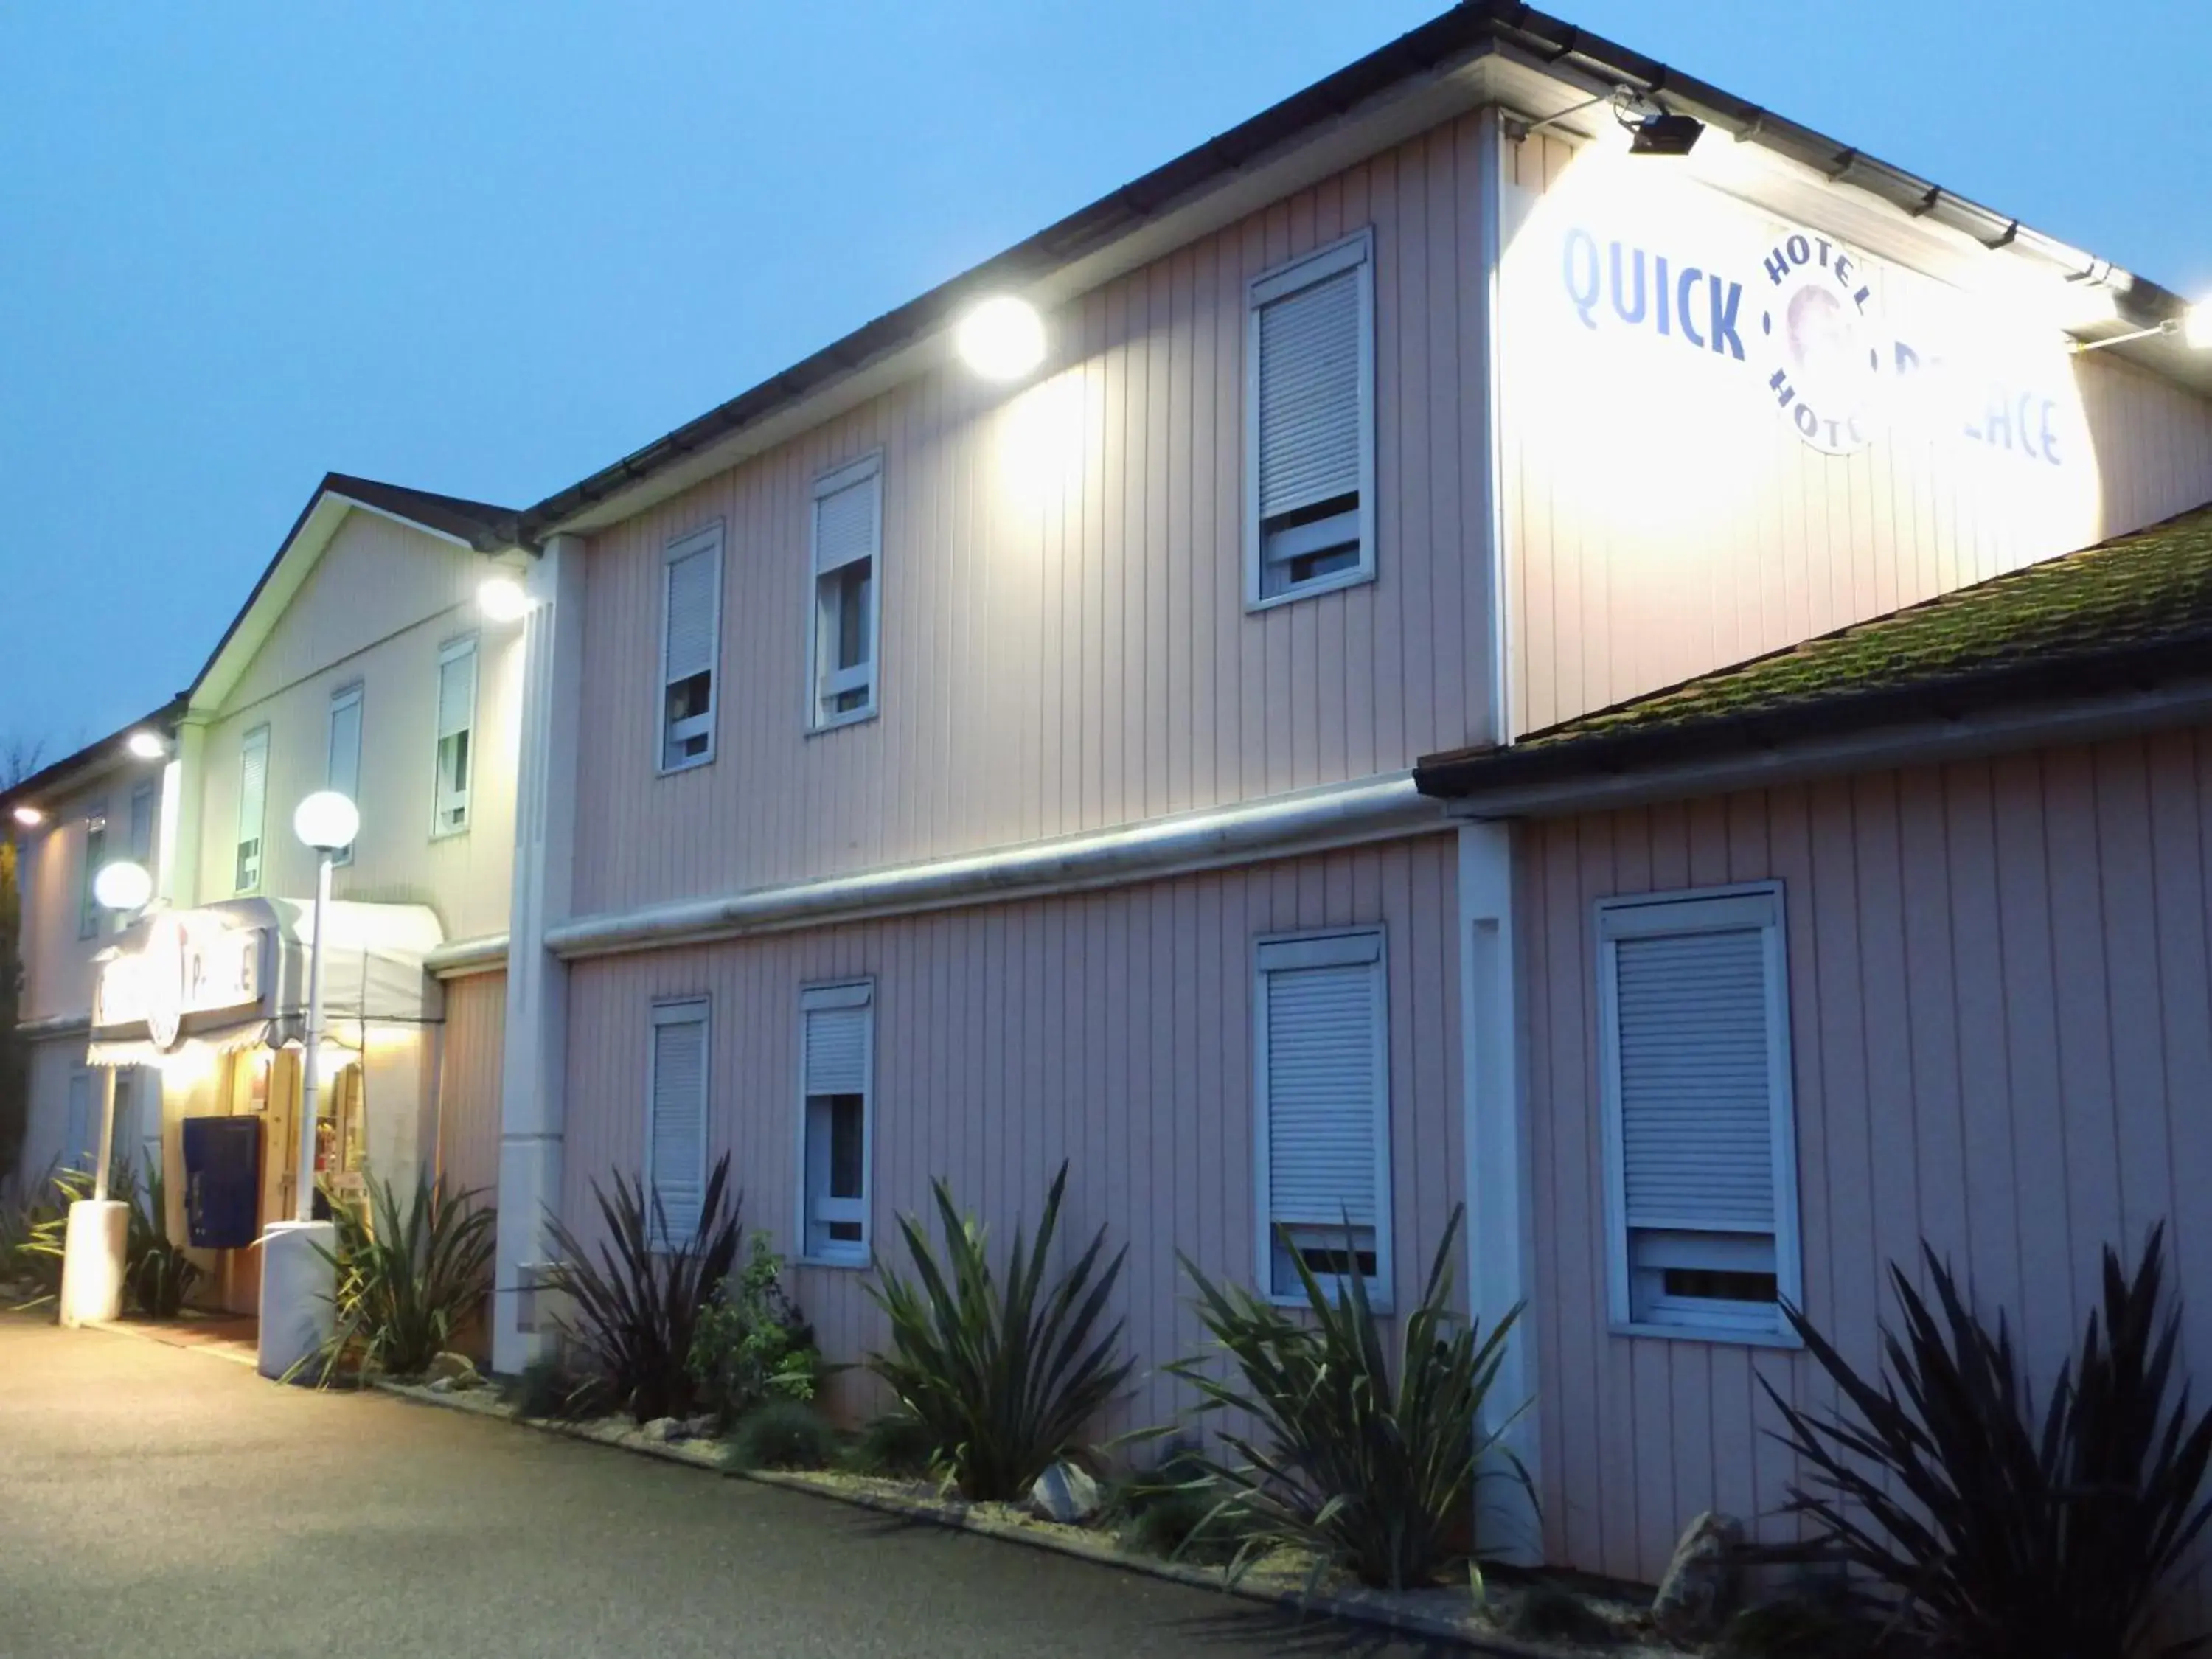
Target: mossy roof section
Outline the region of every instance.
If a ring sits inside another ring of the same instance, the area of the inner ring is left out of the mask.
[[[1448,793],[1536,771],[1561,776],[1569,750],[1613,764],[1630,762],[1641,751],[1736,730],[1749,742],[1775,742],[1799,726],[1828,730],[1850,724],[1853,704],[1885,721],[1898,717],[1901,701],[1926,693],[1925,714],[1944,713],[1950,693],[2016,691],[2022,696],[2097,689],[2065,682],[2068,665],[2117,667],[2130,661],[2167,660],[2200,641],[2208,647],[2203,669],[2212,674],[2212,502],[2142,530],[1977,584],[1530,734],[1509,749],[1431,756],[1421,765],[1459,772]]]

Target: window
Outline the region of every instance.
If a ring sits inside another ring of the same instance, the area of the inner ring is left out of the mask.
[[[60,1159],[66,1167],[89,1171],[96,1155],[92,1120],[92,1079],[89,1072],[77,1071],[69,1074],[64,1144]]]
[[[671,544],[666,553],[664,617],[660,770],[672,771],[708,763],[714,757],[719,632],[719,604],[722,548],[720,526],[715,525]]]
[[[646,1179],[649,1194],[659,1198],[659,1216],[651,1221],[657,1247],[664,1248],[689,1239],[696,1230],[703,1205],[708,1091],[708,1004],[703,998],[656,1004],[653,1008]],[[648,1214],[653,1214],[653,1196],[647,1196]]]
[[[1387,1306],[1391,1283],[1387,994],[1381,931],[1371,929],[1264,940],[1257,947],[1256,1025],[1260,1189],[1263,1197],[1259,1255],[1272,1297],[1303,1301],[1297,1261],[1324,1281],[1359,1273],[1379,1303]]]
[[[130,799],[128,833],[129,858],[151,872],[153,866],[154,843],[159,786],[149,780],[133,786]]]
[[[811,652],[811,727],[820,729],[867,717],[875,712],[879,600],[878,578],[881,544],[881,457],[877,454],[822,477],[814,486],[812,533],[813,612]]]
[[[89,808],[85,819],[82,862],[80,875],[79,939],[95,938],[100,931],[101,910],[95,891],[98,872],[106,860],[106,811],[105,802]]]
[[[357,682],[334,692],[331,700],[325,787],[359,804],[362,726],[362,686]],[[332,863],[342,866],[352,863],[355,848],[350,843],[333,854]]]
[[[1601,902],[1598,910],[1600,1039],[1610,1258],[1610,1313],[1616,1328],[1729,1340],[1788,1340],[1777,1298],[1801,1299],[1782,897],[1778,887],[1764,886]]]
[[[1247,602],[1256,607],[1371,580],[1375,574],[1371,234],[1364,231],[1250,283],[1248,294],[1247,480]]]
[[[811,1260],[866,1266],[869,1254],[868,1188],[872,1055],[872,985],[862,983],[809,988],[801,994],[803,1255]]]
[[[477,685],[477,641],[474,635],[447,643],[441,650],[438,671],[433,836],[460,833],[468,826],[473,760],[472,746]]]
[[[241,739],[235,848],[234,890],[242,894],[257,890],[262,880],[264,816],[270,728],[265,724],[246,732]]]

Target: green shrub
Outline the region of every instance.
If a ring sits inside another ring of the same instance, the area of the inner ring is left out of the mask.
[[[547,1275],[549,1287],[572,1304],[552,1321],[580,1364],[594,1376],[611,1408],[627,1413],[640,1424],[663,1416],[690,1416],[699,1410],[698,1387],[689,1366],[700,1314],[733,1268],[741,1236],[740,1203],[728,1188],[728,1156],[723,1155],[710,1171],[696,1227],[689,1239],[671,1238],[659,1193],[617,1173],[611,1199],[594,1182],[591,1190],[605,1230],[595,1255],[558,1217],[548,1220],[558,1257]]]
[[[937,1462],[937,1445],[930,1429],[918,1419],[901,1409],[878,1415],[864,1425],[844,1454],[843,1465],[852,1472],[896,1479],[920,1479],[930,1474]]]
[[[696,1322],[688,1363],[702,1406],[726,1427],[772,1398],[811,1401],[826,1371],[812,1328],[779,1281],[783,1260],[771,1249],[765,1234],[756,1232],[751,1238],[747,1262],[742,1272],[717,1288]]]
[[[111,1194],[129,1204],[125,1255],[125,1293],[131,1309],[150,1319],[176,1318],[192,1288],[203,1276],[200,1269],[168,1236],[166,1182],[159,1167],[149,1168],[142,1184],[135,1167],[125,1160],[118,1166]]]
[[[1784,1426],[1778,1437],[1814,1474],[1784,1506],[1812,1528],[1810,1542],[1767,1554],[1843,1565],[1893,1593],[1902,1632],[1936,1651],[1989,1659],[2118,1659],[2143,1651],[2170,1598],[2172,1575],[2212,1515],[2198,1497],[2212,1455],[2212,1413],[2192,1416],[2187,1386],[2169,1403],[2180,1331],[2178,1310],[2162,1313],[2163,1227],[2154,1229],[2132,1274],[2109,1247],[2104,1251],[2102,1306],[2091,1313],[2080,1348],[2060,1366],[2044,1411],[2037,1413],[2001,1315],[1993,1333],[1969,1310],[1949,1271],[1923,1245],[1936,1305],[1931,1309],[1893,1263],[1890,1271],[1904,1334],[1883,1328],[1881,1382],[1863,1379],[1796,1308],[1784,1310],[1814,1358],[1836,1383],[1843,1404],[1818,1418],[1792,1407],[1761,1378]]]
[[[477,1206],[478,1188],[453,1193],[420,1177],[404,1211],[393,1183],[368,1177],[367,1218],[346,1202],[331,1203],[336,1248],[314,1247],[333,1267],[333,1329],[316,1358],[325,1382],[344,1373],[416,1376],[451,1346],[454,1333],[478,1311],[489,1288],[495,1212]]]
[[[819,1469],[830,1466],[836,1451],[835,1437],[818,1411],[805,1401],[786,1398],[769,1400],[738,1423],[726,1453],[726,1466],[737,1469]]]
[[[1233,1508],[1223,1508],[1224,1491],[1211,1480],[1160,1489],[1137,1488],[1123,1500],[1124,1518],[1116,1531],[1123,1547],[1162,1559],[1223,1566],[1233,1562],[1243,1541]]]
[[[598,1397],[594,1381],[580,1377],[556,1354],[543,1354],[527,1362],[520,1373],[502,1390],[503,1401],[522,1417],[540,1419],[569,1420],[594,1413]]]
[[[1535,1583],[1515,1593],[1502,1624],[1508,1634],[1525,1640],[1566,1644],[1585,1647],[1606,1645],[1620,1641],[1623,1632],[1574,1592],[1557,1584]]]
[[[79,1172],[61,1170],[38,1182],[27,1183],[21,1200],[9,1204],[0,1214],[0,1282],[14,1286],[17,1308],[26,1310],[53,1302],[58,1298],[68,1206],[74,1195],[70,1179]],[[88,1177],[83,1189],[89,1192]]]
[[[1334,1564],[1368,1585],[1401,1590],[1429,1583],[1460,1553],[1480,1465],[1494,1459],[1486,1475],[1514,1480],[1534,1499],[1526,1473],[1494,1432],[1477,1433],[1518,1308],[1479,1340],[1475,1325],[1451,1311],[1452,1249],[1463,1215],[1455,1208],[1418,1304],[1399,1319],[1397,1353],[1389,1356],[1362,1277],[1348,1275],[1339,1295],[1325,1289],[1293,1249],[1308,1305],[1296,1316],[1240,1286],[1218,1286],[1186,1259],[1202,1323],[1235,1364],[1234,1381],[1211,1375],[1203,1358],[1187,1358],[1169,1368],[1202,1395],[1201,1408],[1249,1418],[1255,1430],[1220,1435],[1239,1462],[1197,1454],[1192,1461],[1224,1487],[1220,1505],[1246,1535],[1231,1570],[1237,1573],[1276,1544],[1299,1547],[1316,1557],[1316,1575]]]
[[[1123,1326],[1119,1320],[1094,1342],[1093,1334],[1119,1274],[1125,1251],[1098,1268],[1105,1235],[1103,1227],[1069,1272],[1048,1286],[1047,1268],[1067,1176],[1064,1163],[1052,1182],[1033,1247],[1026,1249],[1018,1224],[1002,1287],[988,1264],[983,1228],[961,1216],[942,1179],[933,1188],[946,1253],[941,1264],[919,1221],[904,1215],[899,1224],[916,1273],[912,1282],[888,1270],[869,1292],[890,1317],[890,1350],[870,1355],[869,1366],[887,1382],[904,1409],[926,1425],[961,1493],[972,1500],[1019,1500],[1045,1468],[1079,1448],[1083,1430],[1122,1385],[1133,1366],[1114,1358]]]

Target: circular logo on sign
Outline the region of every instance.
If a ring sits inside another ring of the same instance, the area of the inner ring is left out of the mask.
[[[1796,232],[1781,240],[1764,257],[1763,307],[1758,321],[1769,391],[1802,441],[1826,453],[1843,456],[1864,449],[1872,441],[1885,347],[1871,309],[1874,295],[1854,255],[1829,239]]]
[[[141,960],[142,993],[149,1040],[164,1051],[173,1047],[179,1035],[186,977],[186,939],[182,922],[173,914],[163,912],[154,918]]]

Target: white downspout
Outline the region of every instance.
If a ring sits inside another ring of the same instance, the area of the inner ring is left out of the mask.
[[[1517,1307],[1522,1310],[1498,1371],[1480,1429],[1498,1432],[1534,1481],[1540,1478],[1534,1323],[1546,1314],[1533,1297],[1525,1087],[1514,920],[1514,835],[1510,823],[1462,822],[1459,834],[1458,877],[1465,1182],[1469,1310],[1486,1334]],[[1506,530],[1500,283],[1508,161],[1500,111],[1491,106],[1478,117],[1480,338],[1475,391],[1483,457],[1478,527],[1489,610],[1489,740],[1502,748],[1515,737],[1512,546]],[[1541,1528],[1535,1506],[1517,1483],[1498,1473],[1478,1482],[1474,1534],[1486,1556],[1524,1565],[1542,1561]]]

